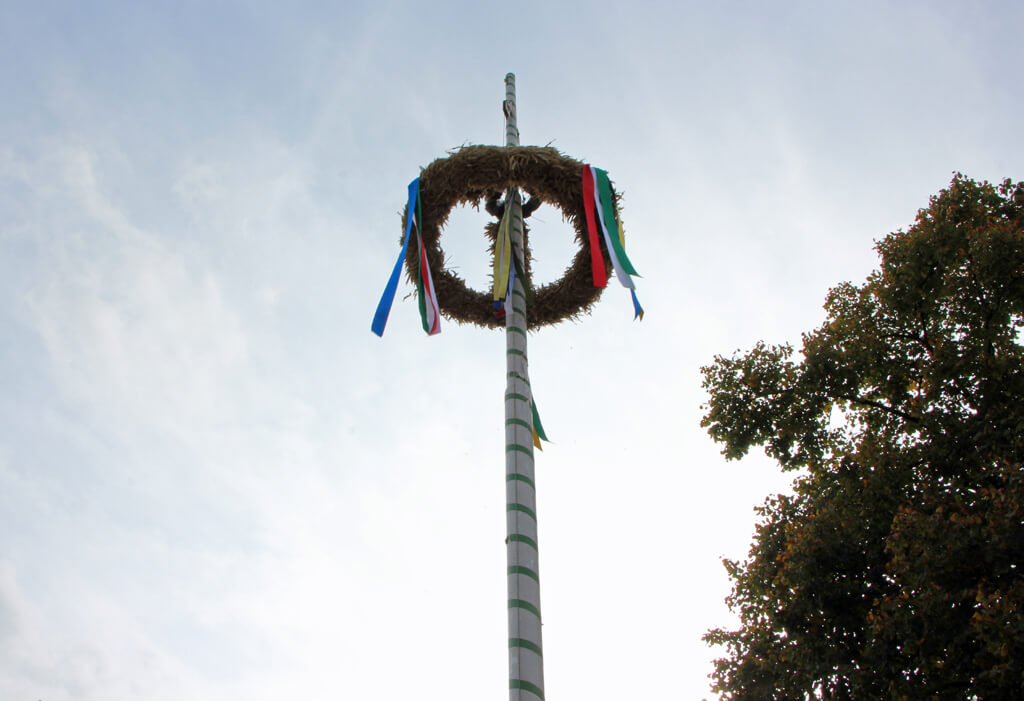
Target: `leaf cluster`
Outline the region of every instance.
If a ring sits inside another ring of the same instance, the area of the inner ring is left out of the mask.
[[[796,476],[793,495],[772,497],[763,507],[748,559],[725,563],[735,587],[727,602],[740,618],[740,629],[709,631],[705,641],[726,648],[711,677],[726,699],[881,698],[1024,698],[1024,346],[1024,184],[1005,181],[997,186],[955,174],[950,186],[931,198],[909,230],[892,233],[876,243],[882,264],[862,285],[840,284],[827,294],[825,324],[804,336],[799,354],[791,346],[758,344],[747,353],[718,357],[702,371],[708,396],[703,424],[728,459],[738,459],[757,446]]]

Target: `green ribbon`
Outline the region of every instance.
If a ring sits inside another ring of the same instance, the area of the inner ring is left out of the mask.
[[[535,402],[531,400],[531,406],[534,431],[540,439],[549,442],[541,422],[539,414]]]
[[[596,173],[605,226],[608,227],[610,240],[623,271],[631,275],[639,276],[628,257],[621,242],[617,228],[613,232],[612,227],[616,226],[618,219],[616,215],[607,172],[598,168],[591,168]]]

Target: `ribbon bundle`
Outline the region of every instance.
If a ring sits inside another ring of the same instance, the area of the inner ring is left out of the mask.
[[[517,264],[512,247],[511,224],[511,205],[514,192],[510,190],[507,194],[505,201],[506,205],[497,230],[492,270],[492,290],[495,310],[499,319],[505,317],[504,302],[513,289]]]
[[[533,293],[529,279],[525,274],[521,252],[513,247],[511,229],[511,204],[514,197],[518,197],[515,191],[510,189],[505,200],[506,205],[497,231],[492,272],[492,291],[495,311],[499,319],[505,315],[504,304],[513,289],[517,276],[521,278],[528,304],[533,302]]]
[[[510,191],[506,197],[506,205],[497,232],[492,271],[492,289],[494,302],[498,303],[507,296],[507,292],[512,289],[515,269],[513,258],[511,228],[511,205],[514,194]]]
[[[424,331],[431,335],[440,333],[440,311],[429,265],[424,250],[421,233],[422,210],[419,194],[419,178],[415,178],[408,186],[408,199],[406,219],[406,229],[401,250],[386,287],[377,307],[371,327],[372,332],[382,337],[396,293],[402,265],[406,257],[411,233],[415,226],[419,256],[417,287],[419,308]]]
[[[631,276],[639,276],[625,252],[624,245],[624,232],[621,221],[615,208],[607,172],[584,164],[583,170],[582,185],[593,272],[593,282],[596,287],[606,287],[607,283],[604,260],[602,256],[598,238],[598,222],[616,275],[622,285],[630,290],[636,318],[642,319],[644,314],[635,292],[635,284]]]

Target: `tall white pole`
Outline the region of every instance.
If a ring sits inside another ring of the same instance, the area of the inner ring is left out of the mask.
[[[522,276],[515,275],[513,288],[506,302],[506,336],[507,382],[505,396],[506,473],[507,505],[507,552],[510,701],[533,701],[544,698],[536,507],[533,449],[532,395],[528,377],[526,298]],[[504,205],[511,208],[511,235],[513,254],[520,263],[519,270],[525,270],[522,209],[518,190],[514,190]],[[505,77],[506,95],[504,110],[506,121],[506,146],[520,146],[516,119],[515,76],[509,72]]]

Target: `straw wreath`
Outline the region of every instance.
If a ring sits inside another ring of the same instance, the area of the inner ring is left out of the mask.
[[[527,192],[535,206],[541,202],[557,206],[573,229],[580,248],[561,279],[534,290],[527,314],[529,327],[534,328],[580,317],[599,299],[603,288],[594,286],[582,191],[583,163],[562,154],[554,148],[529,146],[507,147],[473,145],[460,148],[428,165],[420,174],[420,199],[422,210],[422,240],[441,312],[452,320],[492,328],[504,327],[504,321],[495,314],[492,294],[470,289],[462,279],[444,266],[445,255],[440,243],[441,230],[456,205],[477,205],[490,199],[488,209],[493,211],[496,195],[514,187]],[[414,284],[418,276],[418,248],[413,238],[407,251],[406,272]],[[492,256],[498,222],[485,226]],[[524,238],[527,282],[530,277],[528,234],[524,225]],[[611,271],[611,259],[602,240],[602,254],[607,276]]]

